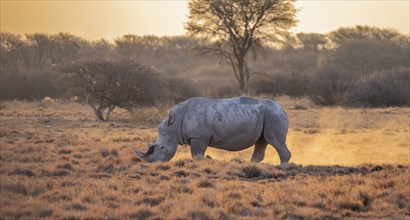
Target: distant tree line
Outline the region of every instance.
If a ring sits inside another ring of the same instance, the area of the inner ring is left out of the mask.
[[[98,79],[112,89],[111,100],[115,95],[115,89],[121,89],[127,82],[134,102],[115,103],[117,107],[153,105],[157,102],[177,102],[193,96],[204,96],[212,98],[218,98],[236,96],[240,94],[230,66],[221,57],[211,56],[200,56],[196,49],[204,45],[203,40],[186,36],[165,37],[149,36],[125,35],[110,42],[106,40],[90,41],[68,33],[49,34],[39,33],[22,35],[0,32],[0,100],[22,99],[33,100],[48,97],[66,99],[76,96],[97,108],[110,109],[104,104],[97,106],[97,87],[93,89],[78,85],[80,78],[89,79],[92,69],[106,80]],[[260,59],[248,60],[247,67],[253,74],[249,81],[248,91],[252,95],[288,95],[294,97],[308,97],[314,102],[321,105],[364,106],[370,107],[389,106],[410,106],[410,37],[395,30],[366,26],[340,28],[327,34],[309,33],[299,33],[294,37],[289,39],[280,47],[269,47],[261,48]],[[124,98],[119,96],[117,101]]]

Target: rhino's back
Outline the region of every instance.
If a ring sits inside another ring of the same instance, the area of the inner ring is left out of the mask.
[[[263,129],[264,112],[268,105],[266,101],[247,97],[238,97],[240,98],[220,99],[213,99],[197,98],[188,103],[190,106],[184,121],[186,120],[187,129],[185,129],[191,138],[209,138],[209,146],[213,146],[217,148],[228,150],[241,150],[251,146],[261,137]]]

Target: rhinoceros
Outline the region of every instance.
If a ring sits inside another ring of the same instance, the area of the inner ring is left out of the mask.
[[[144,160],[150,162],[171,160],[176,153],[178,145],[189,144],[191,149],[191,154],[194,159],[203,159],[208,146],[229,151],[239,151],[255,145],[254,151],[251,160],[258,163],[264,159],[267,144],[272,145],[278,153],[282,165],[289,161],[291,154],[286,144],[286,139],[288,128],[288,119],[287,115],[281,106],[271,100],[246,97],[240,97],[224,99],[210,99],[197,97],[191,98],[174,106],[166,119],[161,122],[158,126],[158,137],[155,144],[149,144],[146,154],[134,148],[134,152]]]

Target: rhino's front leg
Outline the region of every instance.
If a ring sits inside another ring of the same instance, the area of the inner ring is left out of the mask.
[[[191,154],[193,159],[201,160],[204,159],[205,152],[207,148],[208,142],[208,140],[200,139],[191,139],[190,143],[191,149]]]

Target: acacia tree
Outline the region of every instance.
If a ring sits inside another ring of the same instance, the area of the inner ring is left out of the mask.
[[[250,76],[250,72],[246,60],[247,55],[249,51],[253,51],[255,55],[262,45],[277,44],[282,44],[290,35],[288,30],[297,23],[295,15],[297,11],[294,6],[295,0],[191,0],[189,3],[189,19],[185,27],[189,34],[199,37],[205,40],[206,44],[200,50],[206,53],[215,53],[223,56],[232,67],[235,77],[239,83],[241,95],[246,95],[248,92],[247,88]]]
[[[146,106],[155,104],[159,94],[157,88],[158,78],[154,72],[149,68],[139,64],[129,61],[123,61],[119,62],[98,60],[93,60],[89,61],[84,61],[60,67],[59,70],[64,73],[63,81],[73,88],[85,99],[86,103],[92,107],[98,119],[102,121],[108,121],[111,113],[116,107],[123,108],[130,111],[139,106]]]
[[[371,26],[364,26],[358,25],[354,27],[342,27],[336,30],[329,33],[328,35],[334,46],[339,47],[348,44],[353,41],[385,41],[394,42],[398,44],[403,46],[408,47],[409,40],[409,36],[403,35],[398,31],[394,29],[390,29],[382,28]]]
[[[298,39],[302,45],[305,50],[313,51],[317,52],[322,49],[326,48],[327,43],[328,45],[328,40],[326,35],[317,33],[298,33],[297,36]]]

